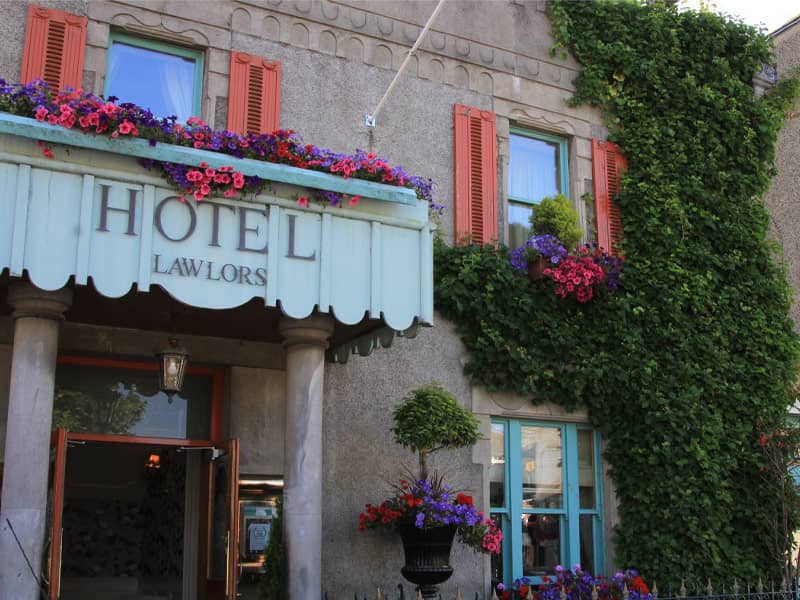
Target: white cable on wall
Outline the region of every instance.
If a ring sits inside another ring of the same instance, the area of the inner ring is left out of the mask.
[[[399,78],[405,69],[411,57],[418,48],[444,4],[447,0],[440,0],[428,20],[414,44],[408,53],[392,81],[373,112],[365,115],[365,125],[369,127],[375,127],[377,122],[377,117],[383,105],[393,89]]]

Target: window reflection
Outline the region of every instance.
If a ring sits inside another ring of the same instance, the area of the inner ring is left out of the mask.
[[[492,508],[505,507],[505,428],[503,424],[492,424],[491,441],[490,489],[490,504]]]
[[[560,527],[561,517],[557,515],[523,514],[522,519],[523,561],[523,574],[527,576],[534,576],[552,574],[555,568],[561,561],[561,542]]]
[[[562,438],[560,428],[550,427],[527,427],[521,427],[521,470],[523,508],[561,508],[563,504],[562,495]]]
[[[53,427],[81,433],[188,439],[209,439],[210,425],[212,386],[210,377],[187,376],[181,394],[175,394],[170,401],[165,393],[158,391],[156,372],[59,364],[57,368],[53,416]]]

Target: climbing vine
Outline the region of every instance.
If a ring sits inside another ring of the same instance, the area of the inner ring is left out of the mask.
[[[554,402],[571,409],[583,404],[605,439],[604,457],[616,487],[620,520],[614,538],[619,566],[636,568],[662,589],[712,583],[779,578],[785,557],[770,541],[780,508],[780,478],[770,475],[759,436],[782,425],[796,371],[799,343],[788,314],[792,294],[768,232],[768,215],[760,199],[770,182],[777,133],[798,92],[797,82],[789,79],[759,98],[753,90],[753,75],[771,61],[769,41],[752,28],[709,13],[682,12],[658,3],[552,1],[548,8],[559,51],[570,50],[582,66],[571,103],[602,107],[613,141],[621,146],[630,165],[617,200],[623,219],[625,266],[617,293],[603,292],[586,305],[554,296],[550,281],[531,282],[510,267],[507,248],[436,245],[436,307],[457,325],[470,356],[466,371],[475,384],[530,396],[535,403]]]

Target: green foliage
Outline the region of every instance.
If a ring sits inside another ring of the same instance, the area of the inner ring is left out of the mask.
[[[582,236],[582,231],[579,225],[579,218],[569,199],[559,194],[554,196],[543,198],[539,203],[532,206],[532,214],[530,218],[532,233],[536,235],[550,234],[560,239],[568,250],[574,249],[580,241]]]
[[[64,428],[76,432],[86,432],[121,435],[130,435],[130,429],[140,421],[146,409],[147,400],[133,389],[128,389],[120,383],[98,389],[93,394],[57,387],[55,391],[52,428]]]
[[[473,382],[494,390],[507,390],[571,408],[584,405],[605,439],[604,455],[616,487],[620,524],[614,537],[620,566],[635,567],[662,589],[678,589],[681,580],[699,589],[709,579],[716,585],[780,578],[780,566],[770,542],[781,510],[780,478],[769,470],[753,424],[772,431],[783,423],[798,356],[798,341],[788,314],[791,291],[767,239],[769,219],[761,199],[773,172],[774,144],[785,113],[797,95],[797,82],[789,80],[761,98],[752,89],[753,75],[771,58],[768,40],[752,28],[708,13],[681,12],[659,3],[553,1],[548,4],[557,44],[570,50],[582,65],[572,102],[602,107],[614,141],[621,146],[630,164],[617,200],[622,216],[626,264],[621,278],[622,290],[581,305],[555,297],[548,281],[530,283],[508,265],[506,248],[435,246],[435,289],[437,308],[457,325],[470,357],[466,370]]]
[[[396,425],[392,430],[397,443],[416,452],[430,453],[443,448],[453,449],[471,446],[480,439],[478,420],[469,410],[465,409],[451,393],[440,385],[433,383],[414,389],[394,411],[393,415]]]
[[[288,597],[286,581],[286,561],[285,548],[283,540],[283,500],[278,500],[276,517],[272,520],[268,544],[264,551],[264,571],[258,583],[258,594],[259,600],[284,600]]]

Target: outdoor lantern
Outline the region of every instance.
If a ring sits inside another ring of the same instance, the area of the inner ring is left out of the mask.
[[[157,355],[160,359],[159,382],[159,389],[167,394],[170,402],[172,401],[172,396],[180,391],[183,381],[189,355],[186,350],[178,345],[178,341],[174,338],[169,340],[170,347]]]
[[[145,467],[149,469],[159,469],[161,465],[160,464],[160,455],[155,453],[150,454],[146,463],[145,462]]]

